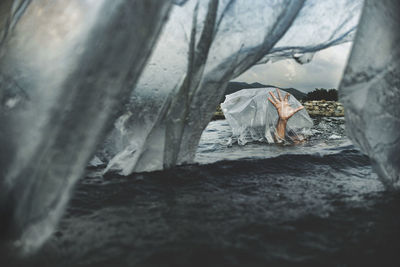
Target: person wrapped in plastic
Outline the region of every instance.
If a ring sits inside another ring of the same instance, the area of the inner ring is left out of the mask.
[[[241,145],[251,142],[284,143],[298,143],[304,141],[306,136],[310,134],[310,129],[313,124],[312,120],[300,102],[294,97],[288,93],[283,97],[279,89],[270,87],[265,88],[253,89],[243,89],[227,96],[221,107],[227,120],[232,130],[232,142],[236,141]]]
[[[275,140],[279,143],[285,141],[287,123],[290,118],[296,113],[305,107],[301,105],[296,108],[292,108],[289,103],[290,94],[286,93],[285,97],[283,99],[279,89],[276,89],[277,94],[278,98],[271,92],[268,93],[272,96],[267,98],[273,105],[276,109],[279,117],[276,127]],[[295,136],[301,138],[291,139],[296,142],[301,142],[306,140],[300,136]]]

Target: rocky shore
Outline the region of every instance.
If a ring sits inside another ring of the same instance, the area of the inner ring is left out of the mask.
[[[342,104],[336,101],[331,101],[319,100],[317,101],[310,101],[302,102],[303,105],[311,117],[317,116],[336,117],[343,117],[344,115],[344,109]]]
[[[336,101],[314,100],[316,101],[308,101],[302,102],[303,105],[311,117],[316,117],[320,116],[327,117],[343,117],[344,115],[344,109],[341,103],[340,103]],[[212,120],[216,120],[225,119],[225,118],[220,106],[218,106],[216,111],[213,116]]]
[[[212,120],[221,120],[225,119],[225,117],[220,105],[218,105],[216,110],[213,116]]]

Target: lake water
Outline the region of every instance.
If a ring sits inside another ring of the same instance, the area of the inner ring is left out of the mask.
[[[6,266],[268,266],[316,265],[321,266],[399,266],[400,212],[400,197],[398,193],[387,192],[372,171],[369,159],[358,151],[346,137],[343,118],[314,118],[313,134],[305,144],[284,146],[253,143],[242,146],[230,143],[230,128],[225,120],[211,122],[203,134],[196,157],[196,164],[178,167],[171,170],[137,174],[126,177],[116,175],[100,176],[101,169],[88,169],[87,174],[78,184],[73,197],[64,216],[55,233],[39,252],[23,259],[8,260]]]

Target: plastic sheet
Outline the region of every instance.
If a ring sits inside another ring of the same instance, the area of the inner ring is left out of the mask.
[[[100,0],[52,0],[17,0],[0,2],[0,147],[0,237],[18,240],[15,244],[25,251],[34,251],[50,236],[62,214],[69,199],[73,186],[82,175],[98,144],[103,141],[118,113],[127,101],[134,86],[139,77],[171,6],[169,1],[135,0],[106,1]]]
[[[367,0],[365,4],[363,13],[353,48],[339,91],[341,101],[345,107],[346,125],[347,133],[353,142],[360,147],[362,151],[370,157],[376,171],[381,179],[389,188],[400,189],[400,76],[400,52],[399,48],[400,36],[400,1],[391,0],[379,1]]]
[[[202,132],[212,117],[229,81],[241,74],[253,65],[266,60],[281,58],[293,58],[302,63],[310,61],[314,52],[351,39],[356,27],[361,9],[362,1],[341,0],[337,1],[267,1],[263,0],[247,1],[202,1],[188,0],[184,5],[174,7],[149,63],[132,95],[130,104],[125,114],[121,116],[115,124],[115,128],[98,154],[108,165],[105,172],[110,171],[125,175],[135,172],[158,170],[193,161]]]
[[[279,118],[276,109],[267,99],[270,92],[276,93],[274,88],[262,88],[258,89],[244,89],[226,96],[225,102],[220,105],[228,122],[232,129],[232,134],[233,141],[237,141],[241,145],[254,141],[273,143],[276,141],[275,135],[277,122]],[[293,115],[289,120],[286,129],[286,140],[290,140],[295,141],[304,139],[308,135],[313,123],[305,109],[303,109]],[[298,107],[302,104],[290,94],[289,101],[290,106],[294,108]],[[282,94],[286,93],[282,91]]]

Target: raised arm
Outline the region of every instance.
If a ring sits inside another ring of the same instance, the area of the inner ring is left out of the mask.
[[[289,93],[286,94],[284,98],[283,99],[280,90],[276,88],[277,97],[271,92],[269,92],[271,96],[272,97],[268,97],[268,99],[274,106],[277,110],[279,118],[278,121],[276,128],[276,132],[275,137],[277,141],[277,142],[281,142],[285,139],[285,135],[286,127],[288,120],[297,112],[304,108],[303,106],[299,106],[298,108],[292,108],[289,104],[288,100],[290,95]]]

